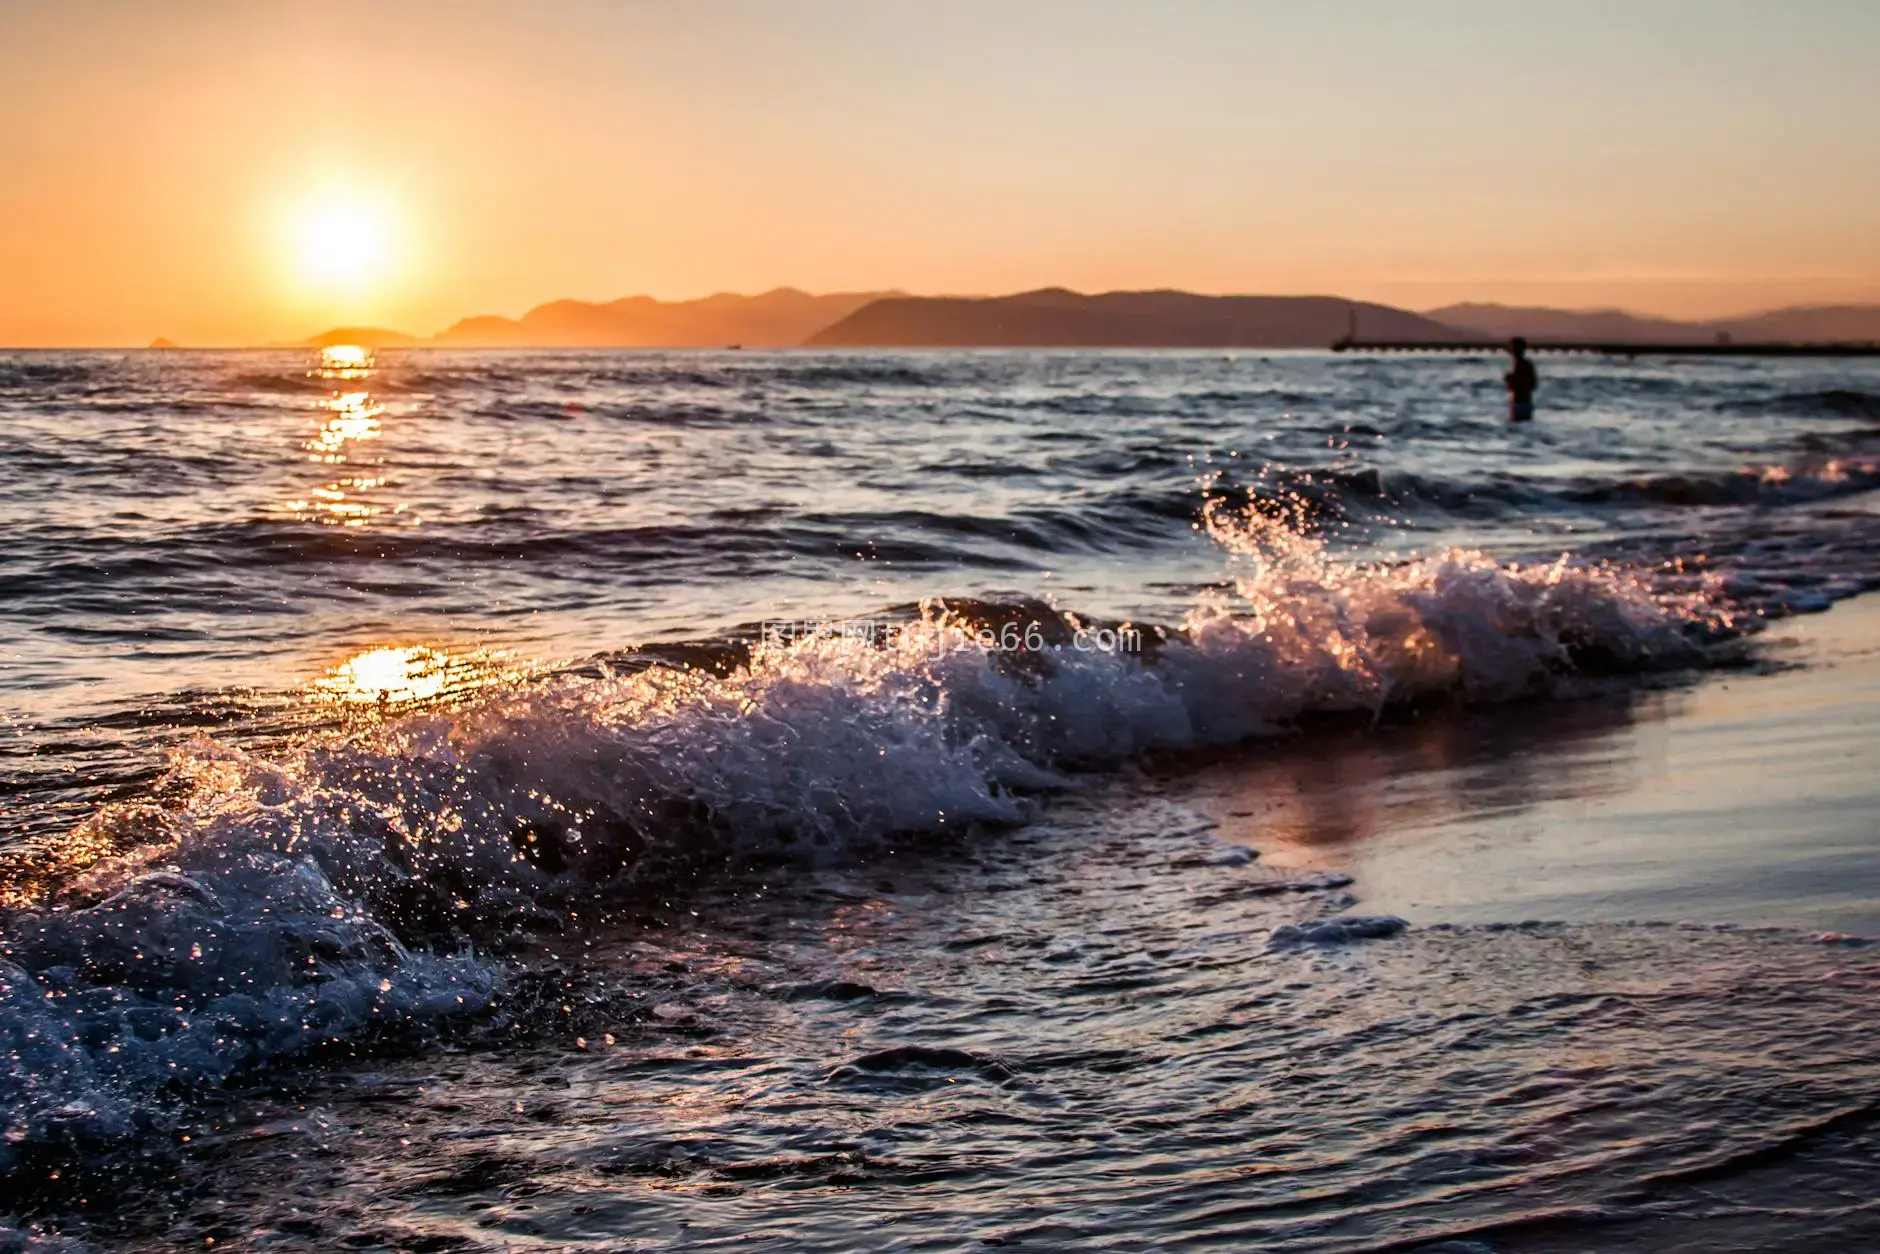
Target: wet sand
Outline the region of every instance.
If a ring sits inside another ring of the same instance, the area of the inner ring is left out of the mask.
[[[1695,921],[1880,935],[1880,596],[1865,596],[1820,615],[1775,623],[1757,646],[1762,665],[1662,690],[1555,704],[1429,713],[1396,728],[1303,740],[1253,762],[1224,763],[1192,775],[1178,791],[1221,825],[1220,836],[1258,848],[1265,865],[1349,872],[1366,913],[1395,913],[1416,924],[1526,921]]]

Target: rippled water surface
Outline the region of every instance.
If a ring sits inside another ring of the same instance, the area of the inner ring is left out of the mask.
[[[1506,423],[1495,360],[1278,354],[411,353],[41,353],[0,356],[0,840],[7,896],[0,964],[0,1156],[17,1222],[104,1248],[161,1242],[314,1249],[805,1248],[1409,1249],[1447,1238],[1507,1249],[1785,1247],[1802,1233],[1870,1239],[1876,1073],[1862,1041],[1880,970],[1860,943],[1807,933],[1588,923],[1404,927],[1336,868],[1272,870],[1256,856],[1269,817],[1254,773],[1230,840],[1188,802],[1192,764],[1218,772],[1390,734],[1389,771],[1521,772],[1592,722],[1632,719],[1638,693],[1760,664],[1759,627],[1880,585],[1880,370],[1860,362],[1544,359],[1541,420]]]

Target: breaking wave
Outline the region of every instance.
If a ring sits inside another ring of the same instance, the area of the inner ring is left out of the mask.
[[[1553,508],[1620,507],[1660,508],[1799,505],[1880,489],[1880,461],[1871,455],[1873,430],[1810,434],[1798,441],[1806,452],[1786,463],[1603,479],[1565,480],[1507,474],[1471,482],[1419,475],[1400,470],[1361,465],[1263,469],[1257,480],[1245,486],[1252,497],[1284,515],[1303,505],[1307,519],[1370,522],[1388,517],[1406,521],[1432,510],[1449,517],[1488,518],[1527,514]],[[1167,508],[1195,512],[1194,496],[1167,501]]]
[[[0,1098],[9,1114],[0,1170],[49,1145],[94,1145],[159,1127],[191,1092],[259,1063],[324,1050],[368,1050],[381,1035],[420,1033],[489,1008],[515,966],[504,947],[540,930],[582,930],[613,903],[757,864],[845,864],[883,843],[1023,822],[1036,795],[1147,753],[1230,744],[1284,731],[1315,715],[1366,714],[1435,698],[1488,702],[1554,693],[1588,675],[1702,665],[1711,642],[1744,629],[1717,587],[1698,581],[1672,590],[1637,569],[1570,558],[1513,565],[1464,549],[1398,562],[1346,562],[1286,524],[1214,501],[1204,524],[1230,555],[1230,578],[1172,628],[1141,630],[1141,652],[1085,648],[1090,623],[1040,607],[927,604],[888,640],[866,644],[825,635],[791,645],[760,643],[720,668],[662,665],[510,684],[472,701],[325,732],[291,749],[258,753],[202,738],[176,754],[166,792],[181,800],[109,807],[69,837],[68,874],[8,906],[0,962]],[[988,623],[1025,621],[1016,646]]]
[[[229,391],[298,396],[326,396],[340,389],[336,382],[319,371],[302,369],[287,371],[254,371],[237,374],[228,379],[225,386]]]
[[[1750,467],[1719,474],[1669,474],[1581,486],[1567,493],[1569,499],[1589,503],[1624,501],[1673,506],[1722,506],[1799,504],[1880,488],[1880,464],[1870,460],[1830,459],[1813,465]]]
[[[43,391],[90,383],[99,374],[92,363],[67,357],[44,357],[17,355],[0,359],[0,394],[18,392],[28,397],[35,397]]]

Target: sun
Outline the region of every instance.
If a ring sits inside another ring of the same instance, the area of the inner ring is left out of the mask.
[[[393,260],[394,232],[392,218],[385,208],[366,199],[333,197],[311,204],[296,215],[291,233],[301,278],[310,285],[324,289],[358,293],[376,286],[385,276]]]

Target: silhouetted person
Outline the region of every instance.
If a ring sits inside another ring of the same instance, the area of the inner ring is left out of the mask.
[[[1509,395],[1511,421],[1520,422],[1532,420],[1534,406],[1533,397],[1538,381],[1537,369],[1526,355],[1527,341],[1518,335],[1510,340],[1508,348],[1513,360],[1512,368],[1503,376]]]

